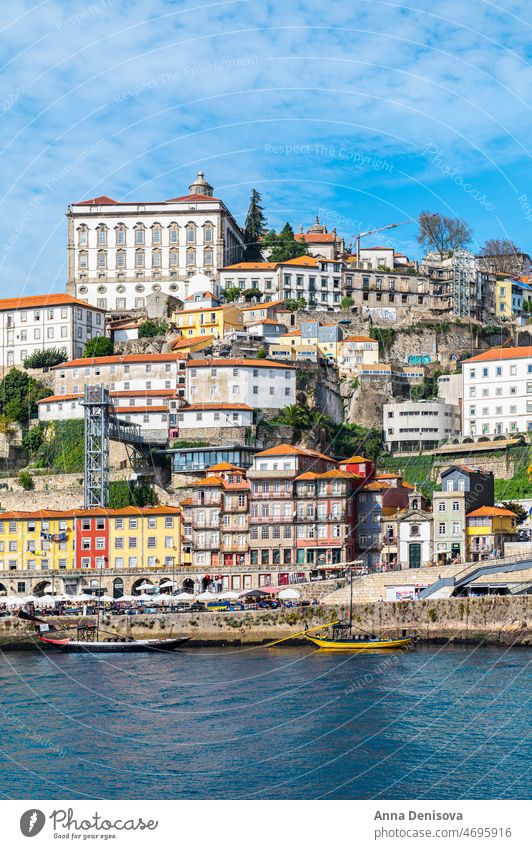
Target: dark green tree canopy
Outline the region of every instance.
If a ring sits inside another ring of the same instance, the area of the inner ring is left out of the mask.
[[[85,346],[84,356],[88,358],[113,355],[114,351],[114,347],[110,338],[102,336],[97,336],[87,342]]]
[[[262,237],[266,229],[266,221],[261,204],[261,195],[257,190],[253,189],[251,194],[250,203],[246,219],[244,231],[245,247],[244,260],[250,262],[256,261],[258,262],[262,261],[261,244]]]
[[[301,256],[305,255],[306,251],[306,246],[304,242],[296,241],[291,225],[287,222],[278,235],[273,229],[265,235],[263,241],[263,247],[271,249],[268,260],[272,262],[281,262]]]

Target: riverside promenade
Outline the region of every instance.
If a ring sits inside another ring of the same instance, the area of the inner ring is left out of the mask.
[[[384,636],[399,636],[404,632],[417,634],[424,642],[443,641],[528,646],[532,646],[532,597],[525,595],[512,596],[491,596],[475,598],[429,599],[422,601],[355,603],[353,607],[353,626]],[[267,611],[255,610],[224,613],[143,614],[132,616],[111,616],[111,623],[105,626],[107,631],[121,637],[148,638],[163,638],[186,633],[193,637],[187,648],[196,645],[243,645],[264,644],[346,616],[348,612],[344,606],[322,604],[318,606]],[[0,618],[0,649],[5,650],[25,649],[34,644],[32,625],[13,617]],[[78,620],[95,621],[95,617],[49,617],[67,628],[75,628]]]

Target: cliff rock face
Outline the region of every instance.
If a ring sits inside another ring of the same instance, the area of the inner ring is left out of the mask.
[[[339,378],[335,367],[320,363],[316,365],[309,364],[304,366],[300,364],[297,371],[297,380],[298,402],[308,407],[309,410],[318,411],[330,417],[335,423],[340,424],[344,422],[344,405]]]

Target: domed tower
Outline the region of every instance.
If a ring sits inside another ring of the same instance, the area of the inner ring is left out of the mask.
[[[312,226],[308,228],[307,233],[310,234],[327,234],[327,229],[325,225],[320,224],[318,215],[317,217],[316,215],[315,222]]]
[[[189,187],[190,194],[198,194],[213,197],[213,188],[205,179],[203,171],[199,171],[197,177]]]

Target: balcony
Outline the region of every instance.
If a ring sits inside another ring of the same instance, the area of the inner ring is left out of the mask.
[[[250,468],[247,473],[247,477],[251,480],[256,479],[273,480],[277,479],[279,480],[294,479],[300,472],[291,469],[281,470],[255,470]],[[268,497],[271,497],[271,493],[267,493]]]
[[[220,544],[219,550],[224,553],[246,553],[249,548],[248,544],[240,544],[237,543],[233,544]]]

